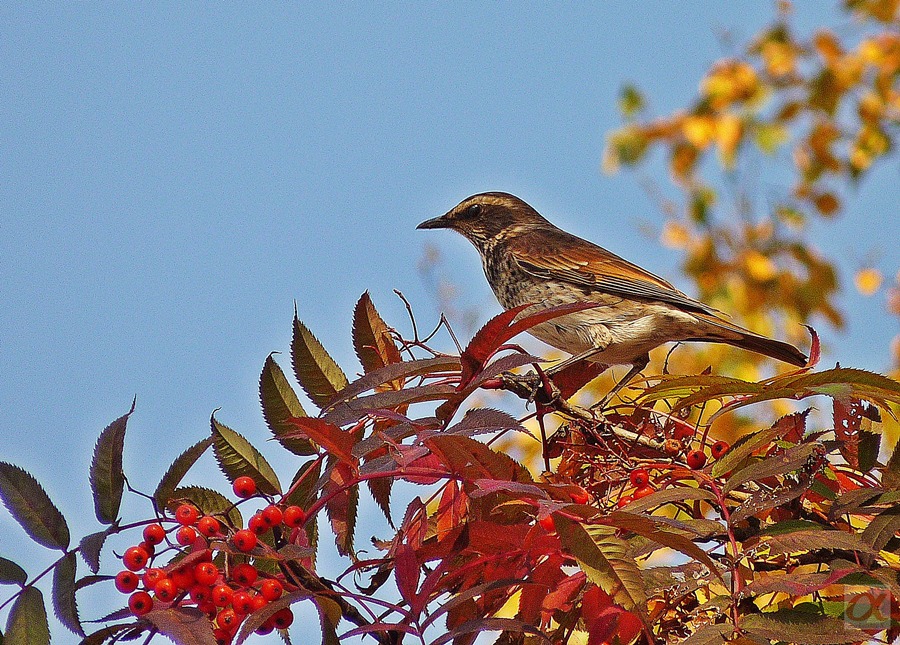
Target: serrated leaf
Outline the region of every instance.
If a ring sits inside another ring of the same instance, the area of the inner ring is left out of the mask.
[[[646,595],[641,574],[634,559],[628,556],[628,544],[615,536],[613,528],[608,535],[591,536],[580,523],[571,520],[559,514],[552,516],[558,533],[564,547],[575,559],[588,578],[606,592],[611,595],[616,603],[626,609],[642,612],[646,599]]]
[[[263,607],[249,614],[241,625],[240,630],[236,636],[235,645],[239,645],[243,642],[270,617],[280,610],[300,601],[314,597],[306,592],[298,591],[284,594],[282,597],[268,603]]]
[[[13,517],[34,541],[49,548],[64,550],[68,548],[70,537],[66,521],[58,509],[54,506],[46,492],[37,480],[23,469],[5,462],[0,462],[0,498]]]
[[[866,543],[871,544],[873,549],[877,551],[881,550],[896,533],[900,528],[900,508],[894,507],[886,510],[876,516],[868,525],[862,533],[861,537]]]
[[[803,411],[781,417],[769,428],[743,437],[731,447],[729,451],[713,465],[711,473],[713,477],[721,477],[733,470],[743,461],[759,448],[777,438],[795,437],[799,435],[793,442],[799,441],[805,431],[805,422],[811,410],[807,409]]]
[[[785,610],[775,612],[750,614],[744,617],[740,624],[741,628],[749,634],[781,642],[815,645],[840,645],[846,643],[859,643],[869,641],[866,633],[853,627],[841,620],[825,616],[817,616],[797,611]]]
[[[725,642],[727,638],[731,635],[734,629],[731,624],[705,624],[697,629],[685,640],[679,641],[679,645],[719,645]]]
[[[77,565],[77,560],[75,552],[70,552],[56,563],[53,570],[52,598],[55,614],[62,624],[75,634],[84,637],[85,635],[80,622],[75,595],[75,581]]]
[[[886,489],[893,490],[900,490],[900,439],[896,442],[887,463],[885,467],[882,471],[882,484]]]
[[[342,612],[340,606],[334,601],[329,598],[322,596],[318,596],[313,599],[319,616],[322,635],[322,645],[340,645],[341,640],[337,634],[337,627],[342,617]]]
[[[42,593],[36,587],[28,587],[23,589],[11,608],[7,621],[5,638],[7,642],[17,645],[48,645],[50,641],[50,634],[48,621]]]
[[[109,424],[101,433],[95,445],[90,471],[90,481],[96,516],[100,523],[111,524],[117,520],[124,488],[125,479],[122,464],[127,421],[136,406],[133,400],[130,411]]]
[[[13,561],[0,557],[0,584],[15,584],[23,587],[27,581],[27,575],[26,571]]]
[[[333,406],[323,418],[330,423],[339,426],[355,423],[362,417],[367,415],[376,410],[392,410],[404,405],[419,402],[447,399],[455,395],[457,391],[456,387],[449,384],[434,383],[425,386],[409,387],[399,391],[385,391],[343,402]]]
[[[248,476],[254,479],[259,491],[265,494],[272,495],[281,493],[281,487],[275,472],[258,450],[250,444],[248,440],[232,429],[218,422],[213,415],[211,421],[214,454],[221,470],[232,484],[239,476]]]
[[[184,451],[173,461],[160,481],[153,495],[154,500],[158,508],[162,508],[166,506],[172,494],[188,471],[199,459],[202,455],[213,443],[213,437],[206,437]]]
[[[328,479],[322,490],[322,497],[330,497],[325,506],[335,537],[335,542],[339,553],[344,556],[352,554],[359,496],[359,485],[349,485],[353,478],[352,470],[344,461],[334,463],[327,472]]]
[[[810,443],[794,446],[776,454],[768,456],[763,460],[753,463],[734,474],[727,480],[723,489],[723,495],[750,481],[754,481],[773,476],[786,474],[797,470],[805,466],[811,457],[821,449],[820,444]]]
[[[117,624],[104,627],[90,634],[81,641],[80,645],[102,645],[120,633],[134,628],[136,626],[132,623],[127,624]]]
[[[524,432],[524,429],[516,419],[506,412],[490,408],[478,408],[468,410],[461,421],[445,430],[446,434],[455,434],[467,436],[473,436],[486,433],[514,430]]]
[[[259,381],[259,396],[264,418],[268,426],[281,445],[291,452],[300,456],[306,456],[315,453],[315,448],[307,441],[297,438],[287,438],[282,436],[294,429],[287,419],[307,416],[296,394],[289,384],[283,371],[270,355],[266,360]]]
[[[153,624],[160,633],[168,637],[176,643],[189,643],[193,645],[216,645],[217,641],[213,634],[212,625],[206,615],[195,608],[185,607],[170,607],[170,608],[154,610],[145,615],[144,619]]]
[[[505,453],[499,452],[476,440],[461,435],[434,435],[424,442],[431,452],[439,458],[441,463],[455,472],[461,474],[466,481],[473,481],[477,479],[489,479],[513,482],[533,483],[534,481],[529,471]]]
[[[365,372],[369,373],[385,366],[401,362],[402,358],[390,333],[390,329],[375,308],[368,293],[366,291],[360,298],[355,307],[353,317],[352,336],[354,348]],[[401,389],[403,385],[403,379],[392,382],[393,389]]]
[[[665,504],[690,500],[716,500],[715,495],[709,491],[703,489],[688,487],[676,487],[656,491],[642,498],[632,501],[626,506],[626,510],[631,513],[638,513]]]
[[[343,461],[354,464],[359,460],[351,453],[356,440],[352,434],[322,419],[310,417],[302,417],[298,418],[290,418],[288,422],[292,429],[284,436],[293,437],[301,437],[309,440],[322,447],[331,455]]]
[[[194,504],[204,514],[225,517],[232,527],[240,527],[244,525],[240,511],[233,502],[217,491],[208,488],[197,486],[189,486],[176,489],[173,493],[169,507],[173,512],[182,501],[188,501]]]
[[[294,331],[291,345],[293,366],[296,378],[310,399],[322,409],[337,393],[348,385],[348,380],[344,373],[316,338],[295,314],[294,321]]]
[[[873,550],[859,535],[842,531],[817,528],[813,530],[800,530],[774,535],[761,535],[760,540],[765,542],[772,553],[785,554],[825,549],[849,550],[872,554]]]
[[[118,529],[118,524],[114,524],[101,531],[86,536],[79,542],[79,551],[92,572],[96,574],[99,570],[100,566],[100,557],[103,545],[110,534]]]

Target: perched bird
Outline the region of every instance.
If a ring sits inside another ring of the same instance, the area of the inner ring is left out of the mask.
[[[479,251],[486,277],[501,305],[507,309],[529,303],[541,308],[580,301],[596,303],[597,307],[561,316],[533,327],[529,333],[548,344],[573,355],[564,366],[585,358],[604,365],[631,365],[631,369],[604,399],[604,403],[649,363],[649,351],[664,343],[679,341],[721,342],[804,367],[808,358],[794,346],[756,334],[722,318],[716,310],[684,294],[668,282],[598,246],[557,228],[521,199],[503,192],[486,192],[468,197],[444,215],[418,224],[418,229],[450,228],[465,236]]]

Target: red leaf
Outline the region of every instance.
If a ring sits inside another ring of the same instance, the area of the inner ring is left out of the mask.
[[[850,466],[855,469],[859,469],[859,453],[860,441],[862,437],[861,426],[864,418],[878,421],[877,410],[858,399],[850,399],[846,404],[834,398],[833,405],[833,414],[835,434],[840,443],[840,452]]]
[[[813,327],[808,325],[805,325],[811,336],[811,345],[806,367],[804,369],[810,370],[816,366],[820,360],[821,354],[820,340],[817,333]]]
[[[335,536],[335,540],[339,553],[346,556],[353,551],[353,535],[355,527],[358,502],[358,486],[350,486],[353,476],[350,466],[342,461],[335,464],[330,471],[329,479],[325,484],[322,491],[323,498],[329,496],[336,492],[325,505]]]
[[[586,385],[605,371],[609,366],[587,360],[583,360],[572,364],[553,375],[552,380],[555,386],[559,389],[562,399],[568,399]]]
[[[296,433],[292,432],[285,433],[284,437],[298,436],[310,440],[326,449],[332,455],[343,461],[353,464],[358,462],[351,452],[356,442],[351,434],[334,425],[320,419],[309,417],[289,417],[286,421],[299,428]]]
[[[420,572],[414,549],[408,544],[403,543],[397,547],[394,558],[395,578],[399,592],[408,605],[412,608],[416,605],[416,592],[418,588]]]

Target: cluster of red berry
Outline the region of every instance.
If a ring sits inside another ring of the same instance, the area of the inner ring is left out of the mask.
[[[183,503],[174,512],[175,525],[168,530],[158,521],[144,526],[142,543],[127,548],[122,558],[125,569],[115,576],[115,586],[120,592],[130,594],[128,605],[134,616],[142,616],[154,609],[175,606],[195,606],[210,618],[217,643],[223,645],[230,643],[244,618],[282,596],[285,591],[284,575],[262,576],[256,567],[246,562],[231,565],[226,556],[222,570],[213,561],[216,540],[224,547],[229,537],[237,552],[248,553],[256,547],[260,535],[277,526],[284,526],[292,529],[300,527],[306,522],[306,513],[298,506],[281,507],[272,504],[258,512],[249,520],[247,528],[230,531],[215,516],[203,515],[193,504]],[[172,531],[176,543],[190,552],[162,567],[153,566],[156,558],[156,546],[166,541]],[[261,635],[287,628],[293,623],[293,613],[289,607],[284,607],[271,615],[256,631]],[[251,477],[238,477],[232,487],[237,496],[246,499],[256,495],[256,484]]]

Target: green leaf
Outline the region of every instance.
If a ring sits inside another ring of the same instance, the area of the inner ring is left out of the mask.
[[[726,638],[730,637],[734,629],[730,623],[728,624],[705,624],[697,629],[686,639],[679,642],[679,645],[720,645],[726,642]]]
[[[880,551],[894,536],[900,528],[900,507],[894,507],[884,511],[872,519],[861,535],[862,540],[871,545],[875,551]]]
[[[0,584],[15,584],[23,587],[27,581],[27,575],[26,571],[13,561],[0,557]]]
[[[117,520],[124,489],[125,478],[123,473],[122,460],[127,421],[134,410],[136,400],[133,401],[129,412],[115,420],[102,431],[96,443],[90,468],[90,483],[93,496],[96,517],[102,524],[112,524]]]
[[[13,605],[8,617],[5,636],[6,642],[16,645],[49,645],[50,641],[49,625],[42,594],[36,587],[26,587],[21,593]]]
[[[93,573],[98,573],[100,566],[100,557],[102,548],[108,536],[112,533],[118,530],[118,526],[115,522],[114,524],[101,531],[86,536],[79,542],[79,550],[83,558]]]
[[[206,615],[195,608],[189,607],[169,607],[171,608],[154,610],[145,615],[144,619],[153,624],[160,633],[168,637],[176,643],[189,643],[193,645],[216,645],[217,641],[213,634],[212,625]]]
[[[634,559],[628,556],[628,544],[615,536],[614,529],[610,529],[608,534],[598,534],[592,537],[582,525],[559,514],[552,516],[558,533],[564,547],[576,560],[589,579],[613,597],[614,601],[625,609],[642,612],[646,601],[646,595],[641,574]]]
[[[283,371],[270,355],[266,360],[259,381],[259,394],[263,415],[268,426],[281,445],[291,452],[300,456],[315,454],[315,448],[307,441],[297,437],[287,438],[282,435],[294,430],[294,426],[287,422],[288,418],[306,417],[307,415],[294,391],[289,384]]]
[[[340,621],[343,617],[341,607],[333,600],[324,596],[317,596],[314,600],[320,620],[320,627],[322,631],[322,645],[340,645],[340,639],[337,634],[337,628]]]
[[[353,551],[353,544],[359,498],[359,485],[350,485],[354,478],[353,473],[347,462],[340,461],[333,464],[328,472],[328,479],[322,490],[322,497],[331,496],[325,507],[334,532],[336,545],[339,553],[344,556],[351,555]]]
[[[77,565],[77,560],[75,552],[70,552],[58,561],[53,570],[53,600],[54,612],[61,623],[74,633],[80,636],[85,636],[79,617],[75,595],[75,580]]]
[[[369,373],[387,365],[401,362],[402,358],[390,333],[390,329],[375,308],[367,291],[361,296],[354,309],[352,335],[354,348],[365,372]],[[393,383],[394,389],[401,389],[404,381],[400,380]]]
[[[213,442],[213,437],[207,437],[187,449],[173,461],[159,483],[153,495],[154,500],[158,508],[162,508],[166,506],[172,494],[188,471],[198,460]]]
[[[0,462],[0,498],[14,518],[34,541],[49,548],[64,550],[68,548],[70,537],[66,521],[37,480],[23,469],[5,462]]]
[[[645,105],[645,101],[641,92],[633,85],[628,84],[621,89],[619,100],[619,108],[622,114],[626,118],[631,118],[644,109]]]
[[[285,504],[299,506],[306,511],[314,501],[321,472],[322,460],[316,459],[307,462],[300,468],[292,480],[291,491],[285,500]],[[314,551],[312,558],[315,563],[315,550],[317,546],[318,536],[316,516],[308,518],[305,527],[309,545]],[[303,476],[302,482],[295,487],[296,482]]]
[[[232,528],[244,526],[240,511],[233,502],[217,491],[207,488],[196,486],[189,486],[176,489],[173,493],[169,507],[173,511],[182,501],[189,501],[195,505],[206,515],[213,515],[226,518]]]
[[[895,444],[885,468],[882,471],[882,485],[889,490],[900,490],[900,438],[896,444]]]
[[[254,447],[240,434],[217,421],[213,415],[211,419],[211,424],[214,453],[221,470],[232,483],[240,476],[249,476],[255,480],[258,488],[264,494],[273,495],[281,492],[281,487],[275,472],[258,450]]]
[[[797,611],[783,610],[774,612],[750,614],[742,619],[740,625],[742,629],[752,635],[780,642],[788,642],[800,645],[804,644],[815,645],[840,645],[846,643],[861,643],[870,640],[865,632],[855,628],[841,620],[824,616],[819,616]]]
[[[321,344],[295,314],[294,321],[294,330],[291,347],[293,367],[297,380],[312,401],[321,408],[325,406],[339,391],[348,385],[347,377]]]

